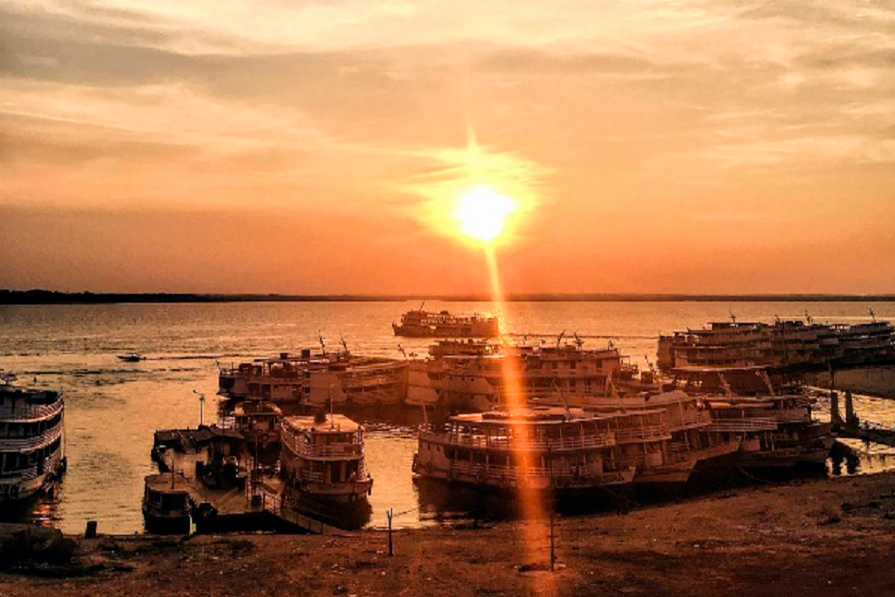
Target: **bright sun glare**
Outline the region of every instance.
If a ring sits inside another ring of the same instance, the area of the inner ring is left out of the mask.
[[[509,197],[499,193],[484,185],[478,185],[465,190],[459,197],[454,216],[460,222],[460,231],[467,236],[483,242],[490,242],[499,237],[503,230],[508,216],[516,210],[516,203]]]

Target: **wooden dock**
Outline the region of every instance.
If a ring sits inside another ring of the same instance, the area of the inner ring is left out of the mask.
[[[173,472],[185,481],[194,507],[193,519],[198,533],[219,533],[264,531],[286,533],[323,534],[344,533],[340,529],[289,507],[283,507],[283,485],[279,478],[270,475],[253,482],[249,478],[244,486],[240,485],[226,488],[215,488],[205,485],[195,474],[195,463],[202,460],[203,454],[169,451],[168,462]]]
[[[854,409],[853,399],[850,391],[845,391],[845,419],[843,420],[839,411],[838,394],[834,391],[830,393],[831,421],[834,435],[838,438],[858,439],[867,442],[872,442],[895,447],[895,429],[871,421],[861,421]]]

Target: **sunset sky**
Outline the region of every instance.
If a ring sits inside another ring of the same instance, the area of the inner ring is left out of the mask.
[[[785,293],[792,292],[895,293],[895,2],[887,1],[493,1],[264,0],[249,2],[161,0],[0,2],[0,288],[65,290],[302,293],[460,293],[488,291],[488,273],[481,248],[459,238],[451,201],[469,185],[487,185],[518,202],[512,226],[496,249],[505,291],[511,292]]]

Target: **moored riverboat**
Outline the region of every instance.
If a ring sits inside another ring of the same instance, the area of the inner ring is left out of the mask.
[[[60,392],[22,388],[4,381],[0,382],[0,507],[27,499],[53,486],[65,470],[66,464],[64,448],[64,401]]]
[[[189,534],[191,527],[191,510],[192,502],[188,483],[182,476],[172,473],[148,475],[144,480],[144,492],[142,507],[145,528],[148,532],[158,534]]]
[[[730,463],[747,468],[773,468],[790,467],[800,464],[823,465],[833,445],[831,425],[815,420],[811,413],[816,399],[801,386],[795,377],[776,386],[765,367],[727,368],[691,368],[687,370],[689,386],[700,395],[712,417],[712,423],[707,429],[730,440],[740,438],[740,450],[731,456]]]
[[[815,323],[809,316],[806,321],[776,319],[773,323],[753,322],[738,322],[733,316],[731,322],[711,322],[708,327],[675,332],[671,335],[660,336],[658,343],[658,366],[664,371],[672,372],[695,367],[726,367],[764,366],[779,370],[802,371],[836,369],[872,364],[885,364],[895,362],[895,328],[888,322],[874,319],[870,322],[846,325],[840,324],[835,325]]]
[[[382,357],[357,356],[347,351],[313,353],[307,348],[297,355],[284,352],[274,357],[257,360],[229,368],[222,368],[219,373],[219,393],[235,400],[247,400],[268,401],[279,404],[292,404],[307,412],[326,406],[331,402],[341,409],[360,408],[401,404],[405,396],[407,380],[407,361]]]
[[[280,424],[281,448],[281,467],[287,483],[303,497],[330,504],[351,504],[365,501],[372,490],[373,480],[365,466],[364,441],[364,427],[349,418],[339,414],[320,414],[313,416],[291,416],[283,417]]]
[[[493,411],[452,416],[443,424],[426,423],[421,427],[418,437],[418,449],[413,461],[413,472],[422,478],[475,486],[483,489],[512,490],[526,489],[566,493],[631,484],[635,473],[635,466],[618,463],[614,449],[617,445],[617,416],[602,416],[586,413],[580,409],[567,409],[555,407],[534,407],[522,409]]]

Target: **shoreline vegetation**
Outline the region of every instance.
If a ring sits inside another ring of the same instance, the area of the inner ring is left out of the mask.
[[[183,539],[150,536],[77,538],[72,561],[60,565],[5,561],[0,568],[0,596],[13,597],[40,594],[87,597],[99,593],[124,597],[183,595],[337,595],[458,597],[468,595],[528,595],[573,596],[605,595],[713,597],[732,593],[756,597],[790,595],[893,595],[895,580],[890,568],[895,554],[895,472],[859,476],[800,480],[721,491],[704,496],[637,508],[627,513],[557,517],[555,531],[557,570],[550,572],[546,521],[501,522],[476,528],[447,526],[419,529],[398,529],[394,534],[395,557],[388,557],[388,537],[382,529],[321,536],[252,534],[242,535],[194,535]]]
[[[436,300],[450,302],[491,302],[491,297],[486,294],[428,295],[385,294],[220,294],[182,293],[121,293],[65,292],[39,289],[23,290],[0,289],[0,305],[80,304],[151,303],[224,303],[247,302],[402,302],[418,300]],[[623,293],[586,293],[564,294],[523,293],[507,295],[504,300],[510,302],[895,302],[895,294],[856,295],[852,294],[649,294]]]

